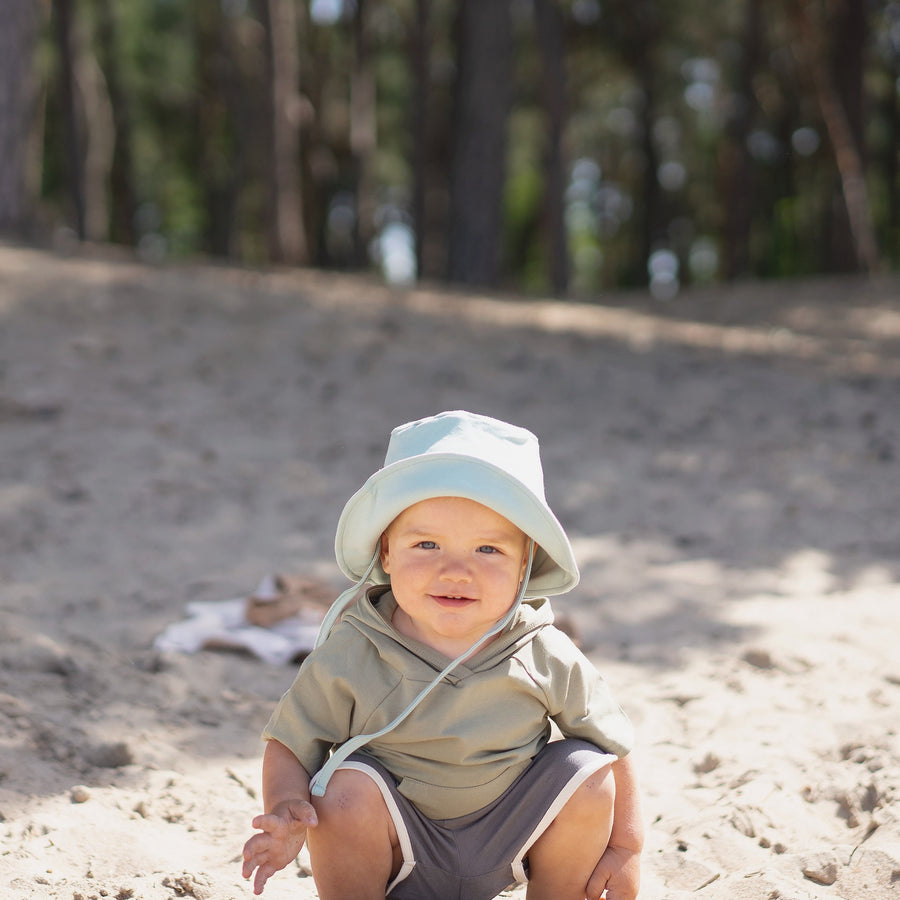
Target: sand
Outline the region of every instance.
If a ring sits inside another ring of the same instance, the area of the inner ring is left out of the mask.
[[[390,426],[458,406],[516,421],[541,436],[550,502],[571,534],[584,575],[580,588],[554,605],[576,622],[582,643],[637,724],[647,828],[642,900],[798,900],[809,897],[877,900],[900,895],[900,281],[837,279],[701,290],[662,305],[639,295],[604,297],[595,305],[386,288],[369,279],[308,272],[255,273],[213,266],[146,267],[97,248],[69,256],[0,245],[0,894],[5,898],[248,898],[238,858],[260,804],[260,730],[294,670],[235,652],[160,653],[153,641],[193,603],[246,596],[266,572],[306,576],[335,591],[344,585],[331,556],[334,526],[343,502],[380,463]],[[269,881],[270,900],[316,897],[302,861]]]

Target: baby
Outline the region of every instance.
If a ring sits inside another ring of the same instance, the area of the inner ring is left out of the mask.
[[[626,900],[637,898],[643,833],[636,776],[630,756],[633,728],[592,664],[554,624],[548,597],[572,589],[580,578],[569,539],[546,502],[538,443],[530,431],[490,418],[456,410],[400,426],[391,435],[385,463],[347,503],[338,522],[335,546],[338,564],[357,584],[335,601],[316,644],[266,726],[263,782],[265,814],[253,819],[254,834],[244,846],[243,874],[260,894],[268,878],[292,862],[306,842],[320,900],[464,900],[488,900],[512,885],[526,884],[529,900]]]

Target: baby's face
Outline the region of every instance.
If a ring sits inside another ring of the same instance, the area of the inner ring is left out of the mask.
[[[507,613],[514,602],[527,562],[527,537],[519,528],[490,508],[469,499],[445,497],[426,500],[409,507],[394,520],[382,537],[381,563],[390,580],[398,608],[393,624],[401,633],[414,638],[451,658],[460,655],[480,638]]]

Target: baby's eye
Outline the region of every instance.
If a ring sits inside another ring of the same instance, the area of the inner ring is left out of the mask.
[[[493,554],[500,552],[496,547],[489,545],[483,545],[478,548],[478,553]]]
[[[432,549],[436,549],[437,545],[436,542],[428,540],[424,540],[417,543],[416,546],[422,549],[426,549],[427,550]]]

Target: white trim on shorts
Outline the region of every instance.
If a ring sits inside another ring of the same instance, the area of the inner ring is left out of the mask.
[[[338,770],[347,769],[358,771],[368,775],[375,783],[382,795],[396,830],[403,860],[401,867],[397,875],[387,887],[385,892],[386,896],[393,890],[395,886],[407,878],[412,871],[416,864],[409,832],[394,798],[381,773],[361,761],[344,761],[339,765]]]
[[[514,858],[512,862],[512,871],[518,885],[527,884],[529,880],[524,868],[524,860],[529,850],[547,829],[575,793],[591,775],[618,759],[613,753],[599,756],[581,768],[570,779],[558,794]]]

